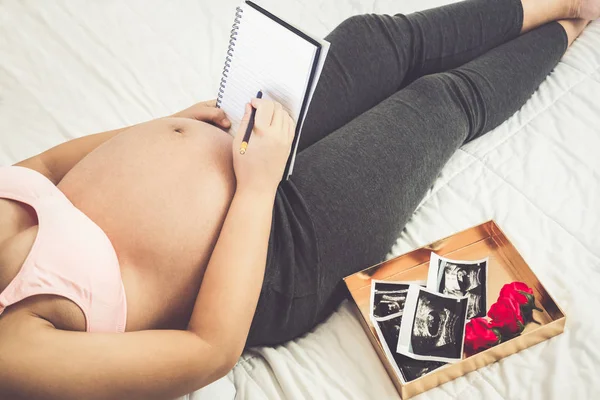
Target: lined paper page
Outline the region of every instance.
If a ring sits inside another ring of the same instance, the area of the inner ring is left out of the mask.
[[[261,90],[265,98],[280,102],[296,123],[300,114],[317,48],[312,44],[245,3],[239,6],[243,9],[231,63],[221,102],[221,107],[232,122],[231,132],[235,134],[243,116],[245,104]]]

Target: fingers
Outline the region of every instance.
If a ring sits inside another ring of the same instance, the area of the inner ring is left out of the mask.
[[[282,119],[282,125],[281,129],[283,134],[286,135],[290,134],[289,133],[289,130],[290,120],[289,116],[286,114],[287,115],[283,115],[281,119]]]
[[[216,99],[212,99],[214,100],[210,100],[199,103],[207,107],[216,107],[217,100]]]
[[[208,101],[200,102],[182,111],[172,115],[174,117],[187,118],[206,122],[210,122],[222,128],[227,129],[231,127],[231,123],[222,109],[216,107],[216,100],[210,100]]]
[[[274,102],[268,100],[262,99],[252,98],[252,105],[256,110],[255,123],[255,127],[259,130],[265,130],[270,127],[274,112],[275,105]]]
[[[284,116],[287,116],[287,113],[285,113],[281,104],[279,103],[274,103],[274,111],[273,116],[271,122],[271,127],[277,130],[282,130],[283,126],[284,118]]]
[[[196,119],[203,121],[210,121],[224,128],[228,128],[231,126],[231,122],[227,118],[223,110],[219,108],[211,107],[204,107],[206,108],[201,108],[198,112]]]
[[[256,108],[255,123],[255,127],[259,130],[265,131],[268,127],[284,134],[294,136],[295,132],[295,123],[280,103],[264,99],[255,98],[251,100],[252,107]]]
[[[296,125],[293,119],[288,115],[287,117],[289,122],[288,129],[288,133],[290,136],[290,137],[292,141],[295,135]]]

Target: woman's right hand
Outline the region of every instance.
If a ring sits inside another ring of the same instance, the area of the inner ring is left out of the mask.
[[[295,129],[295,123],[280,103],[264,99],[253,98],[250,104],[246,105],[245,114],[233,142],[233,161],[238,189],[248,189],[261,192],[274,192],[282,178],[293,141]],[[254,128],[246,150],[245,154],[240,154],[240,148],[251,114],[251,104],[256,110]]]

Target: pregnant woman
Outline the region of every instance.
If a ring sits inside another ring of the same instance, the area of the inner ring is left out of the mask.
[[[365,15],[348,18],[327,37],[332,47],[305,122],[292,180],[279,183],[290,149],[294,124],[278,103],[248,98],[257,110],[255,131],[245,155],[239,154],[240,132],[233,138],[222,131],[231,125],[213,103],[201,103],[170,117],[74,140],[0,171],[0,399],[169,399],[191,392],[225,375],[234,365],[246,345],[274,344],[300,336],[326,317],[344,297],[340,278],[381,261],[441,169],[459,146],[488,132],[518,110],[550,72],[588,21],[600,15],[600,0],[473,0],[406,16]]]

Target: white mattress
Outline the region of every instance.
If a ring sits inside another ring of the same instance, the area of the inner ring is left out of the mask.
[[[450,161],[392,249],[391,257],[490,219],[496,219],[567,314],[567,329],[562,335],[419,396],[423,399],[561,399],[600,399],[600,363],[598,310],[600,275],[600,22],[592,23],[522,110],[493,132],[461,149]],[[236,0],[122,1],[34,1],[0,0],[0,165],[10,164],[66,140],[89,133],[124,126],[175,112],[195,102],[215,97]],[[329,320],[304,337],[279,347],[248,350],[228,377],[188,396],[193,399],[397,398],[397,394],[348,304],[344,304]],[[342,0],[264,0],[259,3],[279,15],[322,36],[349,15],[368,12],[405,13],[445,3],[441,0],[370,1]]]

